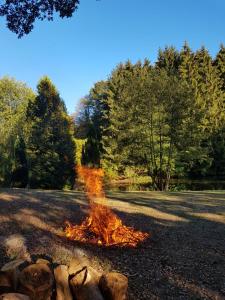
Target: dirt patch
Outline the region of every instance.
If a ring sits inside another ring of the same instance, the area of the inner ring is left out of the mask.
[[[94,265],[107,270],[113,270],[121,272],[128,276],[130,289],[130,299],[225,299],[225,192],[188,192],[172,193],[150,192],[133,192],[109,193],[109,204],[122,219],[125,224],[150,233],[151,237],[136,249],[116,248],[104,248],[87,245],[67,240],[63,231],[64,221],[68,220],[73,223],[79,224],[87,214],[88,206],[84,194],[76,192],[16,190],[0,190],[0,265],[16,257],[27,257],[37,254],[46,254],[58,263],[68,263],[74,255],[85,255],[92,259]]]

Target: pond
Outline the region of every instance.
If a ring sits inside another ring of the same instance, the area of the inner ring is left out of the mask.
[[[225,180],[218,180],[212,179],[214,180],[206,179],[208,180],[203,179],[199,180],[181,179],[172,179],[170,185],[170,191],[181,191],[188,190],[192,191],[213,190],[225,190]],[[108,184],[106,187],[107,190],[114,191],[149,191],[154,190],[154,189],[151,183],[117,183],[119,184],[116,183],[112,184]]]

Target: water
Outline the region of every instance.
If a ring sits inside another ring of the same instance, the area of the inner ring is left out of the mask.
[[[183,191],[187,190],[192,191],[215,190],[225,190],[225,180],[201,180],[179,179],[172,179],[170,185],[169,190],[172,191]],[[106,189],[112,191],[150,191],[154,190],[154,189],[151,183],[139,184],[141,183],[128,183],[118,184],[114,183],[116,184],[106,186]]]

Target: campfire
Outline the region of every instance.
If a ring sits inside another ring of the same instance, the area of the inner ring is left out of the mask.
[[[89,214],[83,222],[79,225],[73,225],[68,221],[66,221],[66,226],[65,231],[66,235],[69,239],[86,243],[89,243],[107,246],[124,246],[135,247],[141,242],[148,238],[149,234],[134,230],[134,228],[123,225],[122,221],[107,205],[107,200],[103,188],[103,181],[104,173],[102,169],[98,169],[78,166],[77,171],[79,178],[84,184],[86,193],[90,206]]]

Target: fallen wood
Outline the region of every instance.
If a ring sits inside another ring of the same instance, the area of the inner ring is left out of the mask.
[[[27,296],[22,294],[16,293],[6,293],[8,294],[4,294],[0,295],[0,299],[9,300],[29,300],[31,299]]]
[[[59,265],[54,269],[54,273],[56,285],[56,300],[73,300],[72,294],[69,285],[69,278],[68,267],[65,265]]]
[[[123,300],[127,299],[128,279],[127,277],[120,273],[114,272],[103,274],[99,282],[99,287],[105,299],[110,300]]]
[[[83,268],[73,275],[70,281],[70,285],[74,296],[76,300],[103,300],[102,294],[101,293],[96,283],[96,279],[91,275],[91,272],[89,272],[88,267],[83,267]]]
[[[69,267],[69,273],[71,280],[70,279],[70,284],[74,297],[78,300],[103,300],[103,298],[100,291],[98,287],[99,280],[102,274],[94,269],[91,265],[89,260],[85,257],[74,257],[71,261]]]
[[[59,300],[115,300],[126,300],[127,298],[128,281],[127,277],[119,273],[114,272],[103,274],[99,271],[94,269],[91,265],[89,260],[85,257],[74,257],[70,263],[69,267],[65,265],[59,265],[52,271],[50,261],[41,259],[36,261],[37,263],[30,264],[23,260],[15,260],[3,266],[0,272],[0,299],[11,300],[48,300],[52,299]]]
[[[78,257],[80,258],[74,257],[71,261],[68,269],[69,275],[71,275],[75,274],[81,270],[85,267],[89,268],[88,269],[88,271],[91,275],[92,279],[97,286],[99,283],[99,281],[102,275],[102,272],[100,272],[94,269],[91,264],[89,260],[85,257]]]
[[[33,300],[50,300],[52,295],[53,289],[54,278],[51,270],[49,266],[45,264],[32,264],[22,270],[19,277],[19,282],[18,291],[21,293],[28,295]]]

